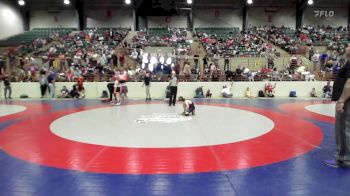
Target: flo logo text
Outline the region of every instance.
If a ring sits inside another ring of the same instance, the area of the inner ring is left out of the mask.
[[[329,18],[334,16],[335,12],[333,11],[317,10],[315,10],[314,13],[315,13],[315,17],[318,18],[322,18],[324,17]]]

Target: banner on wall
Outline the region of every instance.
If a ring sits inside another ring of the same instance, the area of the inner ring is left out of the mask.
[[[272,15],[268,15],[268,22],[271,23],[272,23],[273,19],[273,16]]]
[[[220,10],[214,10],[214,17],[219,17],[220,15]]]

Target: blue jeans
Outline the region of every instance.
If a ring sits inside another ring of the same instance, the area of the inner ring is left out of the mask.
[[[336,114],[335,131],[336,151],[335,155],[335,159],[339,161],[343,161],[345,164],[350,165],[350,103],[348,100],[345,104],[344,108],[344,112],[342,113],[337,112]]]

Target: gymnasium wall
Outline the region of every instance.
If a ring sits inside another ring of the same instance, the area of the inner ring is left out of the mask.
[[[247,23],[248,27],[251,26],[283,26],[288,27],[295,28],[296,23],[295,10],[294,8],[274,8],[256,7],[252,7],[248,9],[247,19]]]
[[[329,25],[333,27],[338,27],[340,26],[347,27],[348,18],[348,12],[347,7],[341,8],[321,7],[307,7],[305,11],[304,9],[303,24],[316,26],[318,25],[322,26],[323,25],[327,26]],[[320,13],[322,11],[326,11],[321,15],[323,16],[317,16],[316,13]]]
[[[14,5],[7,0],[1,0],[0,3],[0,28],[1,26],[0,35],[0,39],[2,39],[18,34],[22,33],[24,30],[24,21],[19,9]]]
[[[242,14],[240,9],[194,9],[193,12],[193,19],[194,27],[196,28],[217,27],[237,27],[241,29],[242,27]]]
[[[60,10],[59,12],[55,13],[50,13],[46,10],[37,10],[31,11],[30,16],[30,29],[37,28],[55,28],[59,27],[66,28],[78,28],[78,17],[76,11],[77,10],[72,9],[70,10]]]
[[[295,90],[297,93],[298,97],[309,97],[311,89],[316,87],[316,90],[319,94],[319,98],[322,93],[322,89],[326,82],[277,82],[276,90],[276,97],[288,97],[290,91]],[[183,96],[187,98],[193,98],[196,87],[203,86],[205,93],[209,88],[213,94],[213,98],[217,98],[221,97],[221,92],[222,86],[230,84],[229,82],[189,82],[185,83],[179,83],[178,92],[178,96]],[[31,98],[40,98],[40,90],[39,83],[12,83],[12,88],[13,98],[18,98],[22,94],[27,94]],[[259,90],[264,89],[265,82],[235,82],[233,84],[232,91],[235,98],[244,97],[244,93],[247,87],[250,87],[252,94],[257,95]],[[99,98],[102,94],[102,90],[107,90],[106,83],[102,83],[95,82],[93,83],[84,83],[87,98]],[[145,98],[145,90],[142,86],[142,83],[134,82],[127,83],[129,92],[128,95],[129,98]],[[165,90],[168,83],[166,82],[153,82],[151,85],[151,94],[153,98],[165,98]],[[70,90],[74,83],[56,83],[56,95],[65,84]],[[0,91],[3,92],[3,83],[0,86]],[[2,93],[0,93],[0,98],[4,98]]]
[[[134,29],[134,24],[133,13],[132,9],[128,9],[124,7],[123,9],[123,7],[119,9],[105,10],[107,9],[93,10],[86,10],[86,25],[88,28],[91,27],[101,27],[99,28],[108,27],[118,27],[129,28]]]
[[[147,16],[147,24],[148,28],[161,28],[168,27],[172,28],[176,27],[181,28],[187,28],[187,17],[185,16]]]

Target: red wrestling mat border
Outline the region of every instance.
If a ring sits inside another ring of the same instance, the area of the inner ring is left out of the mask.
[[[320,104],[328,104],[332,103],[332,101],[326,100],[324,101],[314,101],[300,102],[284,104],[280,105],[279,108],[284,111],[296,116],[306,118],[312,119],[324,122],[331,123],[335,123],[335,118],[333,117],[328,116],[320,114],[314,113],[316,112],[309,111],[305,108],[306,106]]]
[[[314,149],[322,142],[323,135],[319,127],[299,118],[273,111],[248,107],[226,104],[209,104],[213,106],[233,108],[254,112],[270,118],[275,123],[275,127],[268,133],[257,138],[239,142],[219,145],[199,147],[177,148],[137,148],[111,147],[82,143],[64,139],[53,134],[50,130],[50,124],[55,120],[66,115],[76,112],[97,108],[98,107],[78,108],[68,111],[60,111],[38,117],[34,120],[29,120],[20,122],[6,128],[0,135],[0,147],[7,153],[17,158],[33,163],[51,167],[73,170],[84,172],[123,174],[165,174],[207,172],[242,169],[266,165],[283,161],[302,155]],[[145,104],[143,103],[130,103],[133,104]],[[200,105],[210,105],[204,103]]]

